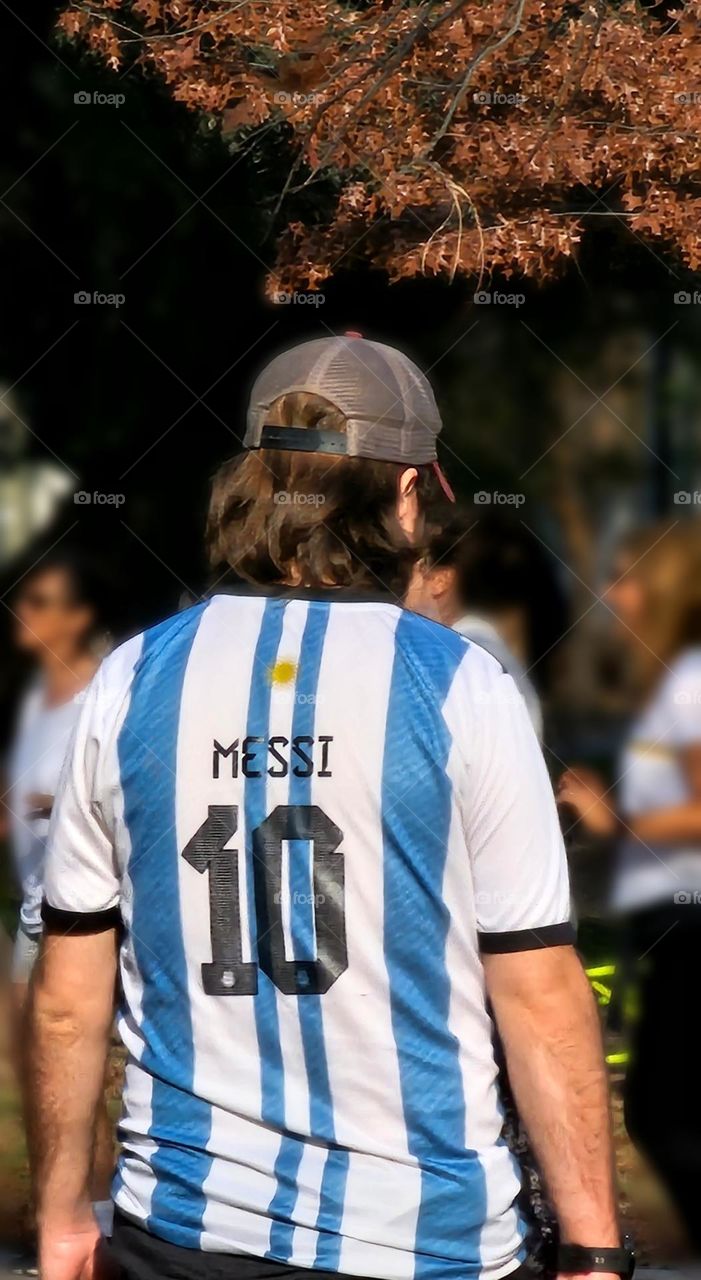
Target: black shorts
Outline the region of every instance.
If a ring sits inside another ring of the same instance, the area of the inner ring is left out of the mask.
[[[117,1264],[119,1280],[311,1280],[354,1280],[338,1273],[294,1267],[274,1260],[247,1255],[216,1253],[185,1249],[162,1240],[152,1235],[117,1210],[115,1214],[114,1231],[110,1248],[111,1256]],[[526,1263],[512,1272],[505,1280],[532,1280],[532,1273]]]

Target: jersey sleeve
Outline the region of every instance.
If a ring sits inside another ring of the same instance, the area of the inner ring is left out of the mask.
[[[43,921],[53,930],[68,933],[88,933],[117,926],[120,922],[119,902],[120,884],[112,835],[105,818],[100,794],[105,729],[103,708],[105,700],[102,668],[89,686],[65,759],[54,803],[49,831],[44,883]]]
[[[575,933],[570,921],[570,897],[567,861],[550,778],[524,700],[513,680],[498,663],[482,652],[467,654],[463,665],[470,674],[464,691],[468,720],[463,722],[467,763],[463,808],[466,838],[471,862],[480,950],[487,953],[513,952],[574,943]]]

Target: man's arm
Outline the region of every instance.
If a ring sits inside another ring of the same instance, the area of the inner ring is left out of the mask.
[[[510,1081],[518,1108],[538,1158],[558,1217],[562,1242],[603,1247],[619,1247],[608,1092],[599,1021],[592,993],[577,955],[571,945],[505,954],[484,954],[483,961],[487,988],[505,1051]]]
[[[464,756],[464,774],[457,779],[472,877],[476,928],[487,987],[503,1042],[516,1103],[548,1182],[564,1243],[611,1248],[619,1246],[605,1072],[598,1018],[591,992],[573,947],[567,864],[551,783],[524,704],[513,683],[487,656],[477,651],[465,661],[465,680],[455,699],[447,698],[444,711]]]
[[[30,1000],[30,1145],[35,1184],[42,1280],[90,1280],[96,1273],[94,1255],[100,1236],[91,1209],[89,1186],[96,1117],[101,1102],[112,1021],[117,959],[117,933],[113,927],[98,933],[57,935],[48,930],[33,979]]]

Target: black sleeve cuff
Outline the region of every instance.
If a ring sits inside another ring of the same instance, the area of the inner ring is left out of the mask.
[[[82,912],[63,910],[52,906],[44,899],[41,911],[42,919],[46,927],[53,932],[61,934],[87,935],[106,931],[113,928],[121,929],[122,923],[121,915],[118,907],[94,912]]]
[[[575,929],[569,921],[557,924],[506,932],[478,933],[480,952],[487,954],[504,954],[530,950],[535,950],[558,946],[574,945],[576,938]]]

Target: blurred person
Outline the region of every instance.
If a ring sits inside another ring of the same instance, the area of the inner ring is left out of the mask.
[[[4,801],[17,875],[21,888],[21,903],[11,968],[11,1035],[18,1081],[26,1100],[27,1038],[26,1013],[28,986],[38,955],[42,933],[41,908],[47,836],[51,812],[68,743],[75,728],[87,688],[107,647],[103,623],[106,584],[96,564],[80,549],[53,550],[25,575],[13,599],[16,643],[34,665],[34,674],[22,699],[8,769],[9,788]],[[93,1194],[105,1222],[114,1157],[111,1132],[105,1115],[100,1115]]]
[[[614,613],[641,708],[628,734],[614,790],[589,769],[570,769],[561,780],[558,797],[575,809],[585,830],[618,845],[611,902],[628,920],[631,942],[642,963],[641,1006],[625,1088],[625,1120],[631,1136],[655,1168],[679,1212],[696,1255],[701,1257],[701,1222],[698,1211],[701,1188],[701,1118],[695,1103],[698,1071],[696,1022],[692,1013],[701,962],[701,524],[694,520],[679,524],[663,523],[636,534],[623,545],[606,598]]]
[[[415,568],[406,601],[408,607],[453,628],[494,656],[511,676],[523,696],[537,736],[541,740],[543,724],[539,697],[526,669],[532,662],[532,615],[536,602],[540,604],[540,586],[533,554],[533,539],[523,527],[493,512],[476,520],[466,513],[461,513],[441,527],[430,532],[424,556]]]
[[[500,1028],[518,1100],[549,1179],[562,1233],[560,1273],[630,1275],[631,1254],[620,1247],[605,1077],[596,1009],[572,942],[566,865],[551,788],[524,704],[496,660],[452,631],[400,607],[437,488],[436,439],[441,423],[429,383],[405,355],[376,342],[325,337],[277,356],[254,384],[243,453],[224,465],[214,483],[207,534],[212,563],[244,579],[134,639],[107,658],[86,699],[54,814],[42,913],[49,936],[33,989],[34,1142],[44,1280],[93,1276],[100,1263],[88,1192],[91,1132],[104,1069],[115,971],[120,964],[124,997],[120,1027],[128,1052],[112,1249],[122,1279],[299,1277],[305,1270],[399,1280],[425,1276],[523,1280],[527,1248],[517,1204],[519,1180],[504,1142],[487,995]]]

